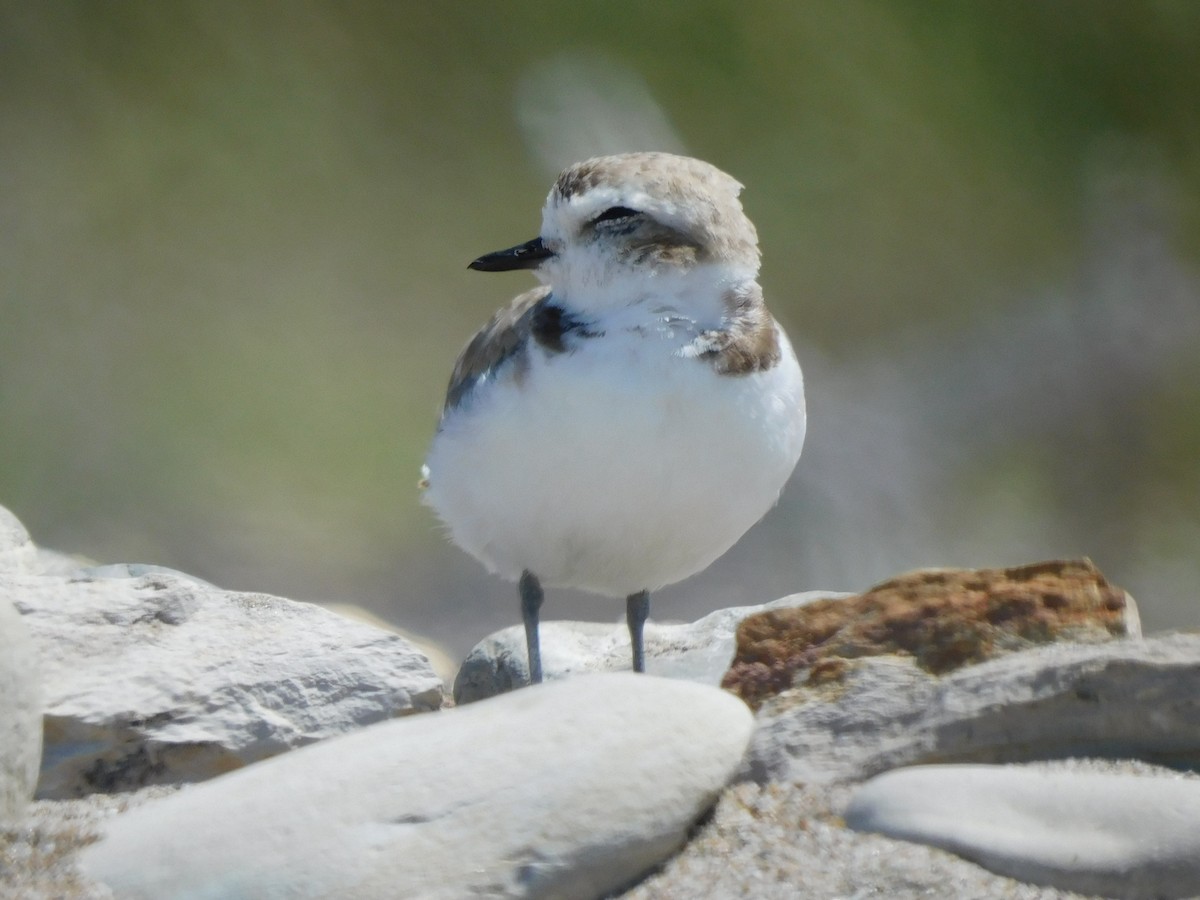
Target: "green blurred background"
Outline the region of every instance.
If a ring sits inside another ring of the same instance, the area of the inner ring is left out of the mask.
[[[518,620],[515,592],[444,541],[415,487],[453,357],[492,309],[532,283],[527,275],[484,276],[464,268],[474,256],[535,236],[544,194],[560,166],[605,151],[667,148],[708,159],[746,183],[744,201],[762,236],[766,295],[798,346],[810,385],[810,443],[779,508],[711,570],[660,594],[654,614],[682,619],[807,588],[856,590],[912,566],[1008,564],[1085,553],[1139,599],[1149,628],[1198,625],[1200,574],[1200,3],[1084,0],[572,3],[190,2],[4,2],[0,9],[0,495],[42,544],[109,561],[162,563],[234,588],[363,605],[463,652],[489,631]],[[616,620],[621,604],[554,594],[547,615]]]

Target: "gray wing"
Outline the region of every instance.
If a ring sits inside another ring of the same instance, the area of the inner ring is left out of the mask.
[[[527,364],[528,343],[533,328],[532,324],[537,306],[549,296],[550,288],[542,286],[517,296],[508,306],[497,312],[466,346],[456,361],[447,390],[442,417],[455,410],[480,382],[494,376],[499,368],[512,361],[518,375]]]

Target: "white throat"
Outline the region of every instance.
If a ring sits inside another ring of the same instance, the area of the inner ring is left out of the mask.
[[[564,258],[549,259],[535,274],[549,286],[557,302],[569,309],[587,316],[607,317],[630,311],[655,318],[674,316],[694,322],[704,328],[718,328],[728,315],[727,296],[733,288],[755,281],[756,272],[751,267],[734,265],[727,262],[701,264],[684,268],[674,266],[636,267],[621,265],[584,250],[577,250]]]

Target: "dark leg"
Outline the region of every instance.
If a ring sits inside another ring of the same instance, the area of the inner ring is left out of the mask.
[[[649,594],[647,590],[627,596],[627,622],[630,634],[632,649],[633,671],[641,673],[645,672],[643,637],[644,625],[649,613]]]
[[[538,630],[539,624],[539,612],[543,602],[544,596],[540,583],[535,575],[526,570],[522,575],[519,582],[523,618],[526,636],[530,684],[536,684],[542,682],[542,671]]]

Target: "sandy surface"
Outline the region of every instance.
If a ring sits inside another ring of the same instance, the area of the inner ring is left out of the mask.
[[[691,842],[659,871],[622,896],[622,900],[659,900],[665,898],[724,900],[741,896],[761,900],[857,900],[876,897],[891,900],[954,900],[996,898],[1019,900],[1081,900],[1083,895],[1030,885],[997,875],[945,851],[848,830],[839,817],[856,785],[825,786],[740,784],[726,790],[709,820],[699,827]],[[1039,768],[1181,777],[1179,772],[1136,761],[1071,760],[1030,764]]]
[[[0,899],[5,900],[112,900],[112,893],[105,887],[83,877],[73,865],[76,852],[99,837],[103,822],[110,817],[150,799],[172,793],[178,788],[158,786],[133,793],[114,795],[95,794],[83,799],[64,801],[39,801],[31,804],[24,821],[19,828],[0,829]]]
[[[964,900],[968,898],[1013,898],[1017,900],[1044,900],[1079,897],[1074,894],[1028,885],[1001,877],[943,851],[848,830],[836,813],[846,804],[852,788],[743,784],[726,791],[712,816],[687,847],[656,874],[622,896],[622,900],[658,900],[662,898],[754,898],[760,900],[824,900],[860,898]]]
[[[758,900],[857,900],[861,898],[956,900],[963,898],[1009,898],[1019,900],[1078,900],[1080,895],[1024,884],[996,875],[946,852],[846,829],[839,816],[854,786],[765,785],[739,784],[727,790],[708,819],[698,826],[690,844],[657,872],[621,896],[623,900],[754,898]],[[21,828],[0,831],[0,897],[4,900],[112,900],[109,890],[84,878],[73,867],[74,852],[97,838],[104,820],[128,808],[173,791],[172,787],[155,787],[131,794],[34,803]],[[1075,770],[1130,772],[1149,775],[1164,771],[1139,762],[1079,761],[1044,765]]]

